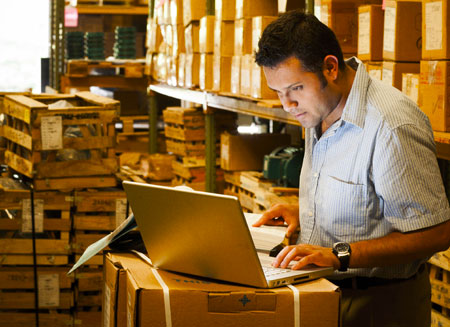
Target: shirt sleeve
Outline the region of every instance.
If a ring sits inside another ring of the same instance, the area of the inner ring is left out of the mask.
[[[443,222],[450,219],[450,212],[449,207],[436,157],[435,146],[432,132],[425,127],[415,124],[409,123],[393,128],[381,128],[375,149],[372,171],[375,190],[383,202],[384,217],[397,231],[406,232],[426,228]]]

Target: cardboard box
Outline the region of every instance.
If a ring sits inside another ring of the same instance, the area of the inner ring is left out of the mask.
[[[214,16],[204,16],[200,19],[199,42],[199,49],[200,53],[213,53],[214,49]]]
[[[380,80],[382,80],[383,62],[381,61],[377,62],[365,62],[366,69],[369,75],[373,78]]]
[[[221,168],[229,171],[252,170],[257,170],[261,171],[263,168],[263,163],[264,155],[268,154],[277,147],[289,145],[291,140],[289,134],[240,134],[236,135],[227,133],[223,133],[221,136]]]
[[[400,90],[402,90],[402,73],[420,73],[420,67],[419,63],[408,63],[398,62],[384,61],[383,64],[382,81],[387,83],[395,87]]]
[[[251,52],[252,54],[258,51],[258,43],[260,39],[265,28],[272,22],[278,18],[274,16],[258,16],[252,18],[252,48]]]
[[[252,63],[254,60],[253,56],[249,54],[247,54],[242,56],[241,55],[240,85],[240,94],[242,95],[251,96],[251,81],[252,73],[251,71]]]
[[[123,326],[127,326],[127,305],[126,290],[127,280],[126,269],[133,267],[133,263],[135,263],[137,259],[136,255],[128,253],[108,253],[104,256],[103,271],[103,282],[104,280],[102,296],[103,297],[102,318],[102,322],[101,326],[108,327]]]
[[[235,21],[234,47],[234,55],[242,56],[245,54],[252,54],[252,19],[239,19]]]
[[[325,279],[320,279],[306,283],[273,289],[260,289],[217,282],[189,276],[153,269],[143,261],[136,259],[134,265],[127,270],[127,283],[126,290],[128,326],[133,327],[156,326],[171,326],[175,327],[188,326],[208,327],[213,326],[257,326],[261,327],[276,326],[295,326],[295,320],[301,327],[339,327],[339,316],[340,294],[337,287]]]
[[[169,24],[176,25],[183,25],[183,0],[169,0]],[[168,2],[167,0],[166,3]]]
[[[201,53],[200,56],[200,61],[199,82],[199,86],[201,90],[212,90],[213,84],[213,55],[211,54]]]
[[[162,41],[162,35],[160,27],[153,19],[148,19],[146,45],[149,51],[153,52],[157,52],[159,51],[159,47]]]
[[[406,94],[409,97],[417,104],[418,104],[419,84],[420,74],[407,73],[403,73],[402,76],[402,92]]]
[[[426,113],[430,120],[433,130],[437,131],[446,132],[450,131],[449,94],[449,86],[450,82],[449,78],[450,70],[450,61],[421,61],[420,66],[419,97],[419,107]]]
[[[170,26],[171,36],[171,40],[172,44],[169,47],[169,52],[168,54],[173,57],[178,57],[180,53],[185,52],[185,42],[184,27],[181,25],[165,25],[168,27]]]
[[[303,1],[293,0],[278,0],[278,13],[284,13],[288,11],[297,9],[304,10],[305,8],[305,4]]]
[[[251,78],[251,95],[253,98],[266,99],[277,99],[278,97],[277,93],[272,90],[268,87],[263,68],[258,65],[255,61],[252,62],[251,73],[252,77]]]
[[[449,10],[448,1],[444,0],[440,1],[432,0],[423,0],[422,5],[423,18],[422,21],[422,59],[432,60],[441,59],[450,59],[450,40],[448,37],[448,31],[450,27],[449,16]]]
[[[384,12],[381,5],[366,5],[358,7],[358,58],[362,60],[377,61],[383,60],[383,43],[384,21]]]
[[[217,20],[228,21],[232,21],[234,20],[236,15],[235,16],[236,5],[235,0],[215,0],[215,16]]]
[[[186,57],[185,83],[185,87],[189,88],[193,88],[194,87],[199,86],[200,61],[200,54],[196,53],[191,53],[193,54],[187,54]]]
[[[277,1],[269,0],[235,0],[236,4],[236,14],[235,19],[249,18],[257,16],[276,16],[278,13],[278,5]]]
[[[222,56],[233,56],[233,47],[230,46],[230,44],[234,44],[235,26],[234,21],[223,21],[216,19],[214,26],[214,54]]]
[[[168,72],[167,80],[167,84],[171,86],[177,86],[178,66],[178,58],[170,56],[166,56],[167,64],[167,74]]]
[[[383,56],[384,60],[417,62],[421,60],[422,33],[422,5],[420,2],[406,1],[399,1],[387,0],[385,6],[383,45]]]
[[[348,57],[357,54],[358,27],[358,6],[364,4],[381,4],[381,1],[375,0],[357,0],[353,1],[349,0],[316,0],[314,3],[314,14],[322,22],[333,30],[338,40],[344,54]]]
[[[213,86],[212,90],[218,92],[225,92],[229,93],[231,85],[231,71],[232,57],[228,56],[222,56],[214,54],[213,57]]]
[[[230,80],[231,86],[231,90],[230,88],[231,93],[236,94],[236,95],[240,94],[240,78],[241,68],[240,70],[241,62],[241,56],[234,56],[232,57],[231,78],[231,82]]]
[[[183,87],[185,86],[185,80],[186,62],[186,54],[181,52],[178,58],[178,76],[177,80],[178,86]]]
[[[196,53],[200,53],[199,42],[200,35],[199,37],[200,29],[199,22],[192,22],[187,26],[185,28],[185,46],[186,52],[187,54]]]
[[[184,26],[186,26],[193,21],[199,21],[204,15],[205,17],[206,9],[206,0],[183,0],[183,20]]]

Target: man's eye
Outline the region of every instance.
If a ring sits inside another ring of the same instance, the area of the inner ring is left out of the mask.
[[[303,86],[301,85],[299,85],[292,88],[293,91],[298,91],[303,89]]]

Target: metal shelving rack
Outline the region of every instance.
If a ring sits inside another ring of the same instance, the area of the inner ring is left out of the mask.
[[[60,87],[60,77],[64,71],[64,44],[65,40],[64,23],[64,16],[65,0],[51,0],[50,3],[50,73],[50,86],[58,91]]]

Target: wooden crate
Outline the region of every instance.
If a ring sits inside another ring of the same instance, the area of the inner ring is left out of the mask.
[[[201,110],[197,108],[168,107],[167,107],[163,112],[163,117],[165,125],[165,136],[168,138],[185,141],[205,141],[205,117]]]
[[[429,272],[431,287],[431,301],[434,308],[439,308],[441,314],[446,317],[450,317],[450,272],[442,268],[435,266],[431,264],[430,267],[430,274]]]
[[[126,78],[142,78],[144,75],[145,63],[144,61],[130,60],[125,60],[104,61],[90,60],[69,60],[67,63],[67,76],[72,77],[81,78],[94,75],[115,75],[122,76]]]
[[[104,283],[103,278],[103,268],[80,268],[75,274],[75,319],[79,321],[82,326],[93,326],[98,323],[100,323],[101,317],[102,295],[102,288]]]
[[[31,212],[31,193],[20,183],[10,178],[2,177],[0,181],[0,261],[1,265],[27,265],[33,263],[32,255]],[[47,265],[54,265],[67,264],[68,256],[71,252],[69,244],[69,235],[71,228],[70,212],[72,203],[71,196],[65,193],[57,192],[34,192],[35,214],[36,250],[38,255],[38,264]]]
[[[436,310],[432,310],[431,315],[431,327],[450,327],[450,317],[448,316],[444,313],[442,313]]]
[[[72,248],[75,254],[82,254],[89,245],[102,238],[115,229],[122,221],[126,219],[128,205],[125,192],[119,189],[96,189],[87,191],[74,191],[73,227],[74,234],[72,240]],[[101,265],[103,261],[100,254],[95,258],[86,264],[88,265]]]
[[[14,170],[33,179],[35,190],[67,189],[89,187],[102,187],[115,186],[116,180],[112,177],[118,171],[118,164],[115,154],[116,137],[115,126],[120,108],[120,102],[86,92],[81,92],[74,95],[40,96],[34,96],[10,95],[5,97],[4,106],[6,121],[4,128],[4,133],[7,140],[7,148],[5,154],[5,161]],[[56,101],[66,101],[75,107],[61,109],[49,109]]]
[[[134,134],[139,132],[146,131],[148,136],[149,122],[149,117],[147,116],[120,116],[119,120],[122,126],[121,130],[119,134],[119,135],[124,134]]]
[[[35,289],[34,280],[34,272],[33,267],[7,267],[9,268],[0,267],[0,313],[10,313],[17,310],[25,312],[35,308],[34,289]],[[56,309],[69,310],[73,305],[73,290],[72,292],[73,277],[67,276],[68,267],[38,267],[39,301],[39,308],[45,310],[56,310]],[[41,313],[48,313],[47,311]]]

